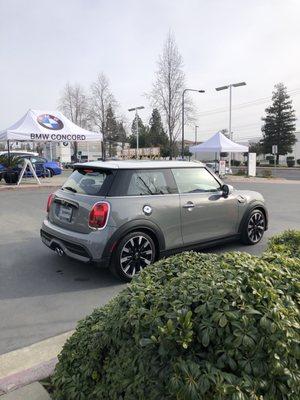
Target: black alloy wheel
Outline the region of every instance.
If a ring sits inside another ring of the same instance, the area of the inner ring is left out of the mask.
[[[112,261],[111,268],[116,275],[123,280],[128,282],[138,273],[146,267],[154,262],[156,257],[156,248],[153,239],[147,234],[143,232],[132,232],[124,237],[119,243]]]
[[[264,234],[266,226],[266,222],[264,213],[260,210],[258,209],[254,209],[249,215],[247,219],[242,232],[242,236],[241,238],[243,243],[253,245],[258,243],[262,238]]]

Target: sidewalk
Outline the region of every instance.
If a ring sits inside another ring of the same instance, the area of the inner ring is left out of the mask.
[[[31,385],[32,383],[37,382],[50,376],[53,372],[57,361],[57,357],[61,350],[66,340],[72,335],[73,330],[60,335],[47,339],[24,348],[0,355],[0,396],[3,395],[3,400],[24,399],[22,400],[47,399],[50,397],[33,397],[32,393],[43,393],[39,385]],[[29,397],[25,397],[27,390],[31,393]],[[24,397],[17,397],[20,392],[20,396],[24,395]],[[24,390],[29,384],[30,388]]]
[[[290,180],[282,178],[272,178],[254,177],[250,177],[234,175],[233,175],[228,176],[224,177],[226,178],[222,178],[223,181],[230,184],[234,184],[235,182],[239,182],[260,183],[264,183],[271,184],[269,183],[282,184],[300,184],[300,180]]]
[[[41,185],[37,184],[37,182],[32,178],[24,178],[19,186],[15,185],[7,185],[3,179],[0,182],[0,191],[3,190],[9,190],[32,189],[40,189],[54,187],[60,187],[66,181],[67,177],[71,174],[72,170],[66,170],[60,175],[53,176],[52,178],[39,178]]]

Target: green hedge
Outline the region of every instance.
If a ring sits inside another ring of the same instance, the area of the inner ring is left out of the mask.
[[[271,252],[280,253],[289,257],[293,257],[300,258],[300,231],[287,230],[282,234],[274,236],[269,240],[268,249]]]
[[[300,259],[288,257],[294,252],[293,237],[298,241],[300,233],[286,232],[282,243],[279,236],[270,241],[270,251],[259,257],[237,252],[218,255],[189,252],[162,260],[145,270],[124,290],[104,307],[97,309],[79,324],[75,332],[63,348],[52,380],[54,387],[54,398],[58,400],[85,400],[100,399],[121,400],[216,399],[296,399],[300,399],[299,357],[299,293]]]

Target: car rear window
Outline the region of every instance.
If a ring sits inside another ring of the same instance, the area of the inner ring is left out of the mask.
[[[108,187],[112,178],[112,172],[109,170],[98,169],[88,168],[82,168],[74,170],[62,187],[62,190],[70,191],[76,193],[88,195],[105,195]]]
[[[129,185],[127,193],[128,196],[135,195],[148,195],[165,194],[169,194],[169,189],[163,171],[157,171],[145,170],[143,171],[137,171],[132,174]]]
[[[170,169],[145,169],[143,170],[119,170],[117,173],[116,178],[110,191],[108,196],[139,196],[160,195],[164,195],[177,193],[177,188],[172,174]]]

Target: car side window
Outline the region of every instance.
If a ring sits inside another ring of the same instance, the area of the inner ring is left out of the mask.
[[[202,167],[203,168],[180,168],[172,170],[174,177],[180,193],[196,193],[215,192],[220,191],[221,185],[208,170]]]
[[[156,170],[149,169],[145,170],[140,170],[132,171],[130,179],[128,185],[127,194],[128,196],[151,195],[156,195],[171,194],[176,192],[176,190],[170,181],[172,178],[170,170]]]

